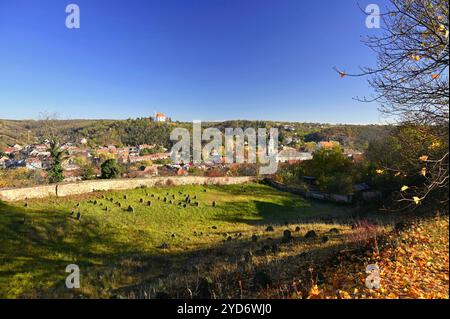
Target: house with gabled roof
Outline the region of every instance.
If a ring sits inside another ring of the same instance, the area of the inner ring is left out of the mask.
[[[154,120],[157,122],[166,122],[167,120],[167,118],[165,114],[161,113],[155,113]]]

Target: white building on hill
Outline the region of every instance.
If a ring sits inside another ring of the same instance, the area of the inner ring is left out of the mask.
[[[167,120],[167,118],[165,114],[161,113],[156,113],[154,117],[154,120],[157,122],[166,122]]]

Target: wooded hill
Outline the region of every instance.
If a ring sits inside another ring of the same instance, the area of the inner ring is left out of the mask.
[[[169,138],[171,130],[176,126],[192,130],[192,123],[186,122],[157,123],[148,118],[137,118],[139,119],[115,120],[64,120],[52,121],[52,124],[66,141],[76,142],[82,138],[87,138],[91,146],[114,144],[115,145],[157,144],[170,147],[171,143]],[[242,128],[279,127],[280,143],[287,138],[293,138],[300,142],[317,142],[325,140],[339,141],[343,146],[362,150],[366,149],[370,141],[386,136],[390,130],[390,126],[374,125],[351,125],[341,124],[337,125],[314,123],[234,120],[222,122],[202,122],[203,127],[216,127],[222,130],[227,127]],[[0,147],[16,144],[31,144],[39,141],[48,122],[39,120],[0,120]]]

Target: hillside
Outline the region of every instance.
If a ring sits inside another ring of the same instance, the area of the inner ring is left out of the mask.
[[[4,120],[0,119],[0,146],[3,147],[7,145],[12,145],[16,143],[21,144],[30,144],[35,142],[38,137],[42,135],[45,127],[47,125],[45,121],[37,120]],[[90,120],[60,120],[52,122],[52,123],[58,131],[67,136],[67,138],[76,138],[78,134],[76,133],[81,131],[96,127],[104,127],[110,125],[116,121]]]
[[[105,145],[109,144],[120,145],[156,144],[170,146],[169,135],[174,125],[192,129],[192,123],[175,122],[171,123],[156,123],[147,118],[139,119],[117,120],[62,120],[52,121],[51,125],[68,141],[74,142],[82,138],[88,138],[92,145]],[[284,143],[288,139],[300,142],[304,142],[328,140],[336,140],[346,147],[364,150],[370,141],[385,136],[389,131],[389,126],[369,125],[337,125],[313,123],[299,123],[264,121],[248,121],[235,120],[222,122],[204,122],[203,127],[216,127],[222,130],[227,127],[253,128],[266,127],[279,127],[280,143]],[[0,120],[0,147],[16,144],[28,144],[36,142],[42,135],[45,127],[49,125],[46,121],[34,120]]]

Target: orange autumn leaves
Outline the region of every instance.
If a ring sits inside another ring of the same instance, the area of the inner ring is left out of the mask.
[[[411,57],[411,59],[417,62],[420,61],[422,57],[420,55],[412,54]]]
[[[431,76],[433,80],[440,78],[440,74],[432,74]]]
[[[416,222],[407,230],[399,234],[395,232],[390,233],[384,237],[388,242],[397,244],[390,244],[381,249],[379,253],[363,254],[350,254],[337,266],[326,268],[324,274],[326,281],[322,284],[312,286],[308,298],[313,299],[371,299],[375,298],[390,299],[423,299],[449,299],[449,217],[437,217],[430,220]],[[381,289],[368,289],[365,285],[366,274],[365,269],[366,264],[379,264],[381,281]]]
[[[420,62],[418,61],[422,60],[422,56],[421,56],[417,54],[412,54],[410,58],[412,60],[415,62]],[[437,73],[434,73],[430,75],[432,80],[436,80],[440,78],[441,76],[441,75]]]
[[[335,72],[336,71],[340,78],[344,78],[347,74],[346,72],[338,69],[339,68],[334,67]]]

